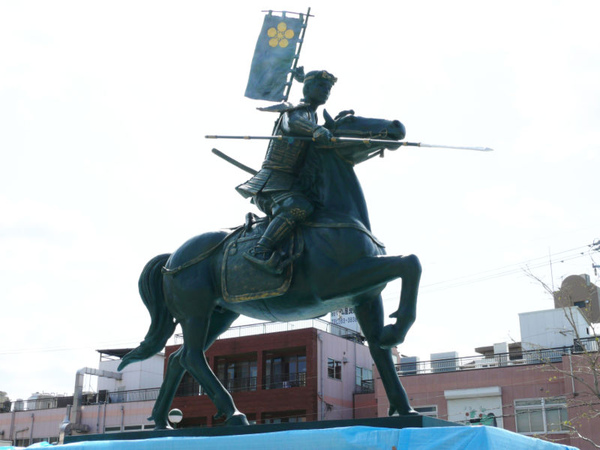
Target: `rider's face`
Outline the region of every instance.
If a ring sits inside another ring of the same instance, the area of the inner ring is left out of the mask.
[[[330,93],[332,85],[330,82],[324,79],[317,79],[308,84],[305,95],[306,99],[310,104],[316,105],[321,105],[327,102]]]

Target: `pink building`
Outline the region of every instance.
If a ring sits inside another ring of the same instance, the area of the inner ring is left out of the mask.
[[[231,328],[205,352],[213,371],[230,392],[239,410],[246,414],[250,423],[257,424],[362,418],[376,416],[373,386],[373,363],[368,347],[363,344],[358,332],[317,319],[288,323],[276,323],[258,324]],[[212,418],[217,409],[206,395],[198,395],[201,391],[197,383],[186,373],[172,406],[183,411],[182,427],[219,425],[223,421]],[[180,346],[168,346],[165,351],[167,356],[177,350]]]
[[[253,423],[274,423],[376,417],[376,409],[373,385],[373,361],[358,332],[318,319],[287,323],[267,323],[230,328],[206,353],[214,371],[232,395],[238,406]],[[75,391],[80,401],[73,401],[75,396],[57,396],[53,394],[35,394],[26,400],[10,402],[4,394],[0,399],[0,440],[23,446],[42,441],[56,442],[65,417],[69,415],[72,434],[91,434],[151,430],[155,425],[148,420],[163,378],[165,355],[159,354],[145,361],[128,366],[121,374],[115,374],[120,359],[129,349],[100,350],[99,369],[85,368],[75,374]],[[183,420],[178,427],[211,426],[220,424],[212,418],[217,410],[192,378],[186,374],[172,406],[183,410]],[[81,392],[83,373],[98,376],[98,392]],[[166,347],[167,356],[177,348],[178,344]]]
[[[594,394],[594,374],[600,375],[597,364],[598,350],[598,338],[594,335],[578,306],[520,314],[522,343],[503,343],[475,349],[478,356],[460,358],[456,352],[434,353],[426,362],[414,357],[402,357],[397,367],[398,373],[414,408],[424,414],[468,425],[491,425],[519,433],[577,447],[583,450],[598,448],[579,437],[578,433],[600,444],[600,430],[597,417],[590,416],[590,412],[599,411],[598,396]],[[386,416],[389,405],[381,381],[376,373],[375,390],[378,417]]]

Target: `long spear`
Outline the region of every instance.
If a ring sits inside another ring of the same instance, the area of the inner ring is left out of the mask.
[[[457,146],[439,145],[429,144],[418,142],[411,142],[391,140],[381,139],[362,138],[340,137],[334,137],[329,141],[333,143],[340,142],[358,142],[366,144],[389,144],[401,146],[406,146],[432,148],[439,148],[465,150],[488,152],[494,150],[487,147],[477,147]],[[311,137],[295,137],[278,135],[268,136],[242,136],[220,135],[206,135],[205,138],[210,139],[228,139],[251,140],[294,140],[315,141],[315,139]]]

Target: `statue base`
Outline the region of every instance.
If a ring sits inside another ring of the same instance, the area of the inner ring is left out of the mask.
[[[82,435],[65,437],[65,444],[69,444],[70,450],[162,450],[166,449],[189,450],[200,448],[207,450],[240,449],[238,450],[281,448],[295,450],[325,448],[329,450],[366,449],[386,449],[421,450],[447,448],[467,448],[493,450],[529,450],[533,448],[540,450],[576,450],[576,448],[544,441],[497,428],[485,426],[461,426],[455,423],[423,416],[396,416],[387,418],[340,420],[286,424],[201,428],[119,433],[100,435]]]
[[[104,434],[94,434],[65,436],[65,444],[74,442],[111,440],[112,441],[148,439],[170,437],[204,437],[227,436],[257,434],[297,430],[314,430],[360,426],[395,429],[460,426],[456,423],[425,416],[414,416],[395,416],[384,418],[374,418],[343,420],[331,420],[295,423],[286,423],[240,426],[199,427],[151,431],[138,431]]]

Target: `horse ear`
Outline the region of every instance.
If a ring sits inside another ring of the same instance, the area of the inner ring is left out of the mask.
[[[335,118],[336,121],[340,119],[349,115],[353,115],[352,116],[355,114],[354,110],[350,109],[351,110],[344,110],[339,113],[338,114]]]
[[[327,111],[326,109],[323,110],[323,114],[325,121],[325,128],[331,129],[334,125],[334,121],[332,117]]]

